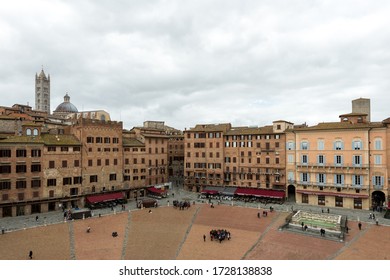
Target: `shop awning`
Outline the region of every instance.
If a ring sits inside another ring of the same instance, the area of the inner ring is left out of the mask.
[[[368,195],[356,194],[340,193],[324,192],[312,191],[302,190],[298,190],[295,192],[310,195],[315,195],[334,196],[352,198],[366,198],[370,197]]]
[[[122,192],[119,192],[115,193],[107,193],[98,195],[90,196],[86,197],[87,202],[92,203],[90,204],[102,202],[113,201],[119,199],[123,199],[124,197],[123,193]]]
[[[235,187],[225,187],[222,191],[221,193],[224,195],[231,195],[233,196],[236,192],[237,188]]]
[[[245,188],[237,188],[235,195],[253,196],[260,197],[279,198],[284,198],[285,196],[285,192],[283,191],[269,190],[265,189]]]
[[[201,193],[208,194],[217,194],[222,192],[220,191],[224,190],[220,187],[218,187],[208,186],[204,188],[201,192]]]
[[[151,187],[147,188],[148,191],[154,193],[159,194],[163,194],[167,193],[167,190],[159,188]]]

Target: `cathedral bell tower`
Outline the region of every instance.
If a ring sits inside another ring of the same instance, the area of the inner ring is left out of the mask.
[[[49,74],[47,78],[42,68],[40,75],[36,74],[35,81],[35,110],[47,112],[49,115],[50,113],[50,76]]]

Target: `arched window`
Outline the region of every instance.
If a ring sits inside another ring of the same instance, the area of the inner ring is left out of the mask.
[[[27,128],[29,129],[26,129],[26,134],[27,136],[31,136],[32,134],[32,133],[31,129]]]
[[[33,131],[33,135],[36,136],[38,135],[38,129],[35,128]]]
[[[106,119],[105,115],[101,115],[100,119],[103,121],[106,121]]]

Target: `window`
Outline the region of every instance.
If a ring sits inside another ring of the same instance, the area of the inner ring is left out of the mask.
[[[336,155],[335,158],[335,164],[336,166],[340,166],[343,165],[343,156],[341,155]]]
[[[72,177],[67,177],[63,178],[63,185],[71,185],[72,183]]]
[[[373,176],[372,181],[373,181],[373,185],[376,186],[383,186],[384,182],[384,177],[382,176]]]
[[[381,150],[382,148],[382,140],[380,139],[375,139],[375,150]]]
[[[342,147],[344,146],[342,141],[338,140],[339,141],[335,141],[334,144],[334,149],[337,150],[341,150],[345,149]]]
[[[1,149],[0,152],[0,158],[5,157],[11,157],[11,150],[9,149]]]
[[[301,163],[305,165],[309,164],[308,163],[308,155],[302,155],[302,159]]]
[[[32,131],[29,127],[27,130],[26,128],[26,134],[27,136],[31,136],[32,135]]]
[[[301,150],[308,150],[309,146],[309,143],[305,141],[304,141],[302,142],[301,143]]]
[[[294,150],[294,142],[287,142],[287,150]]]
[[[20,149],[16,150],[16,157],[26,157],[27,153],[25,149]]]
[[[108,166],[109,166],[109,164],[110,160],[108,159],[105,160],[105,165]]]
[[[80,161],[78,160],[74,160],[74,167],[79,167],[80,165]]]
[[[98,182],[98,176],[96,175],[91,175],[90,178],[90,183]]]
[[[115,137],[113,139],[113,143],[115,144],[119,144],[119,138]]]
[[[93,164],[93,163],[92,159],[89,159],[88,162],[88,166],[92,166]]]
[[[81,184],[82,182],[82,177],[80,176],[76,176],[78,177],[73,177],[73,184]]]
[[[16,181],[16,189],[26,188],[27,185],[25,180],[20,180]]]
[[[361,175],[352,175],[352,185],[356,187],[357,186],[361,186],[363,180],[361,179],[363,179]]]
[[[87,137],[87,143],[94,143],[94,137]]]
[[[374,155],[374,163],[377,165],[381,165],[382,163],[382,156],[380,155]]]
[[[326,175],[322,173],[320,173],[316,176],[318,176],[317,179],[318,184],[322,185],[326,183]]]
[[[26,173],[27,170],[26,165],[16,165],[16,173]]]
[[[68,161],[64,160],[62,162],[62,168],[67,168],[67,162]]]
[[[10,190],[11,188],[11,182],[9,181],[0,181],[0,190]]]
[[[325,204],[325,196],[323,195],[318,195],[318,205],[320,205],[324,206]]]
[[[102,143],[103,141],[102,137],[96,137],[95,140],[96,138],[96,143]]]
[[[323,155],[318,155],[317,160],[317,164],[320,165],[324,165],[325,163],[325,156]]]
[[[47,185],[48,187],[52,186],[56,186],[56,179],[47,179]]]
[[[118,159],[115,158],[114,161],[114,165],[118,165]]]
[[[294,155],[289,154],[288,157],[288,163],[294,163]]]
[[[335,177],[334,180],[334,184],[337,185],[343,185],[344,183],[344,175],[342,174],[335,174],[334,177]]]
[[[308,194],[302,194],[302,203],[308,204],[309,203]]]
[[[318,150],[324,150],[324,140],[318,140],[317,144],[319,144],[317,146]]]
[[[110,174],[109,176],[109,180],[112,181],[116,181],[117,179],[117,175],[115,174]]]
[[[362,148],[362,141],[360,140],[355,140],[354,142],[353,140],[352,149],[355,150],[361,150]]]
[[[51,169],[55,168],[55,161],[49,161],[49,169]]]
[[[31,167],[31,172],[41,172],[41,164],[32,164]]]
[[[353,158],[353,166],[357,166],[357,167],[361,166],[362,162],[362,156],[360,155],[354,155]]]
[[[64,152],[68,152],[69,151],[69,147],[61,147],[61,151]]]
[[[0,174],[7,174],[11,173],[11,166],[9,165],[0,165]]]
[[[307,173],[301,173],[301,180],[303,184],[307,184],[309,181],[309,174]]]
[[[41,157],[41,150],[39,149],[35,149],[31,150],[31,157]]]
[[[335,206],[338,207],[343,207],[343,197],[340,197],[336,196],[335,199]]]
[[[32,179],[31,182],[31,186],[32,188],[36,188],[41,187],[41,180],[39,179]]]
[[[73,147],[73,151],[76,152],[76,151],[79,152],[81,151],[81,148],[79,147]]]
[[[48,148],[48,152],[56,152],[56,147],[53,147],[49,146]]]

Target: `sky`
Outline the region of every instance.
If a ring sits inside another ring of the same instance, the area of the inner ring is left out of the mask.
[[[390,93],[390,1],[384,0],[367,1],[355,0],[236,0],[149,0],[145,1],[119,0],[46,0],[15,0],[2,3],[0,11],[0,89],[1,105],[28,104],[35,109],[35,74],[43,70],[51,77],[51,112],[62,102],[66,92],[79,111],[104,110],[110,113],[112,120],[122,121],[125,129],[142,125],[146,120],[164,121],[166,125],[183,130],[199,124],[216,123],[230,123],[234,126],[265,126],[277,120],[285,120],[293,123],[314,125],[320,122],[339,121],[339,115],[352,112],[351,100],[361,98],[371,98],[371,121],[381,121],[389,117]]]

